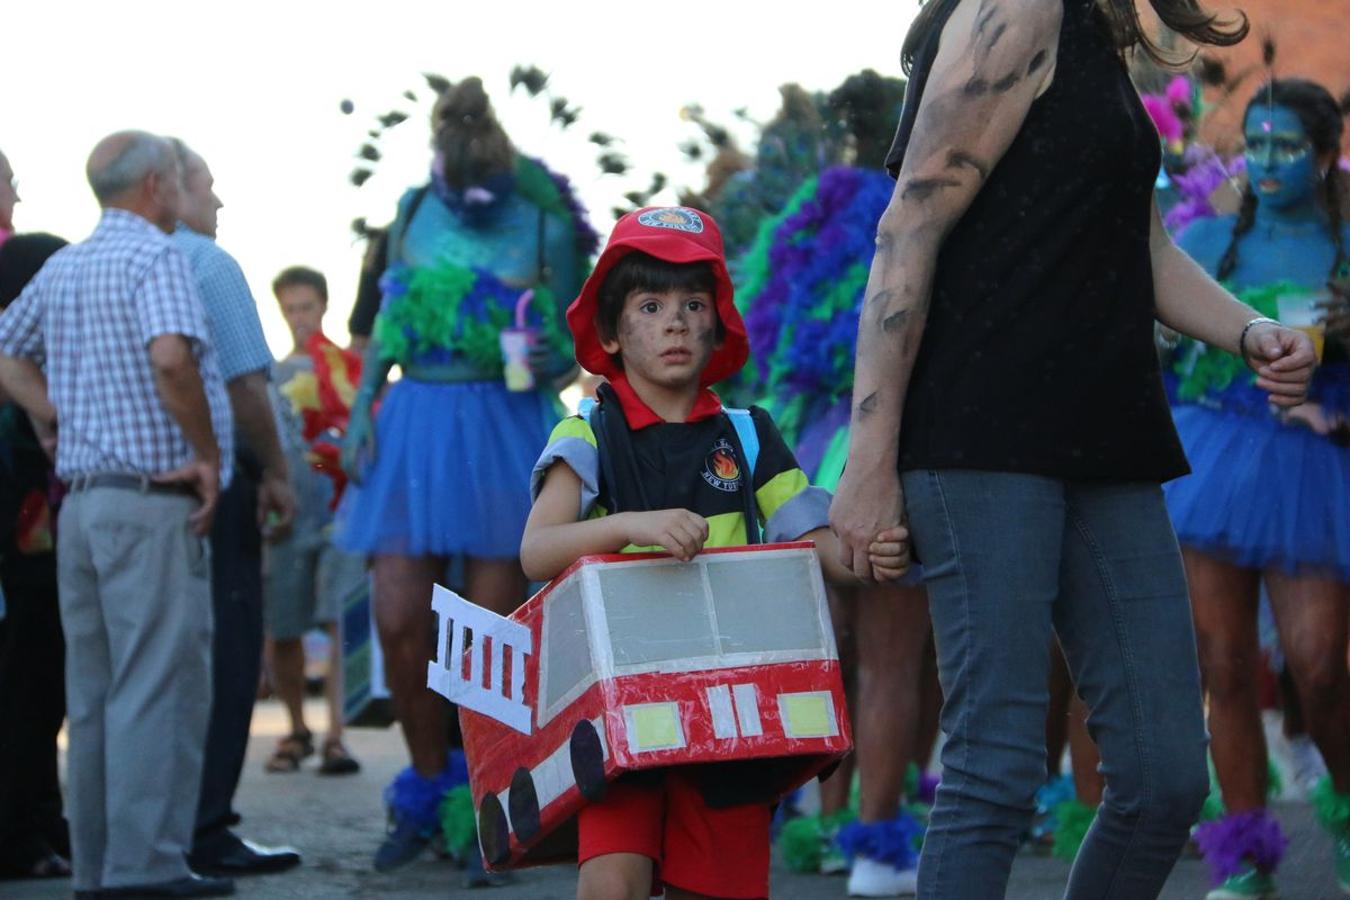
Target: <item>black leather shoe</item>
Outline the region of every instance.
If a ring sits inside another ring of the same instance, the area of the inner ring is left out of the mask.
[[[195,873],[186,877],[170,881],[143,885],[136,885],[102,889],[93,896],[101,897],[212,897],[233,895],[235,891],[234,881],[227,878],[204,877]]]
[[[233,877],[281,872],[298,866],[301,862],[301,854],[292,847],[266,847],[230,834],[227,840],[223,840],[209,851],[194,851],[187,857],[192,870],[207,874]]]

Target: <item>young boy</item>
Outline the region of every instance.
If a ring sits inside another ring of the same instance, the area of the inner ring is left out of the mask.
[[[282,271],[273,282],[273,291],[294,340],[292,352],[273,366],[273,380],[279,395],[273,398],[278,415],[278,432],[289,460],[292,485],[298,504],[293,528],[289,536],[267,547],[264,581],[264,605],[267,638],[266,651],[275,692],[289,713],[291,732],[280,739],[265,768],[270,773],[298,772],[303,760],[315,752],[313,734],[304,720],[305,659],[302,636],[312,627],[322,627],[329,637],[329,665],[326,680],[329,732],[319,748],[319,774],[354,774],[360,767],[343,743],[342,648],[338,623],[342,598],[365,580],[365,559],[343,552],[331,542],[333,481],[310,467],[300,407],[319,392],[313,359],[305,347],[313,334],[320,333],[328,299],[326,279],[321,272],[297,265]]]
[[[521,561],[528,577],[547,581],[583,555],[661,549],[686,562],[705,547],[743,544],[763,524],[763,541],[815,540],[827,578],[853,583],[853,575],[841,565],[834,535],[826,528],[829,494],[811,486],[766,412],[750,411],[760,450],[751,472],[736,428],[709,387],[740,369],[749,354],[745,327],[734,305],[719,229],[709,215],[685,207],[636,210],[621,219],[568,316],[581,365],[609,379],[591,416],[568,418],[557,426],[533,473],[535,501],[522,541]],[[705,801],[696,766],[611,783],[603,800],[585,807],[579,816],[579,898],[645,897],[663,882],[667,898],[723,897],[756,898],[768,896],[770,806],[765,802],[714,808]],[[903,530],[880,534],[870,549],[875,572],[896,577],[909,565]]]

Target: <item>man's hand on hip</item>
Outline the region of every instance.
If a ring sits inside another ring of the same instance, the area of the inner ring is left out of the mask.
[[[219,463],[213,460],[195,459],[176,469],[154,477],[154,481],[163,484],[179,483],[190,486],[199,499],[201,505],[189,517],[189,524],[198,536],[207,536],[210,531],[219,495]]]

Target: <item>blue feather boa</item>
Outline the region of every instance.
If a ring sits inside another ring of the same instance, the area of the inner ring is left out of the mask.
[[[424,778],[410,766],[400,771],[385,789],[383,797],[385,803],[399,820],[411,821],[428,830],[434,829],[439,821],[438,809],[443,798],[456,786],[468,783],[468,774],[463,751],[451,750],[446,768],[435,778]]]
[[[874,253],[877,224],[894,189],[893,182],[884,174],[839,165],[823,171],[810,197],[774,229],[762,289],[747,300],[746,322],[755,362],[753,394],[787,399],[795,395],[841,397],[851,391],[858,318],[867,274]]]
[[[917,819],[906,813],[902,813],[891,819],[873,823],[854,821],[841,826],[835,841],[842,852],[851,859],[861,856],[878,862],[887,863],[900,870],[913,868],[917,865],[919,848],[921,849],[925,828]]]

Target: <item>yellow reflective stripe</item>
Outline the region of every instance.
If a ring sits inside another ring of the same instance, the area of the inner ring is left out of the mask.
[[[553,430],[550,436],[550,443],[569,437],[575,437],[583,439],[593,447],[597,446],[596,438],[588,423],[580,417],[573,416],[562,420]]]
[[[756,497],[762,517],[767,522],[781,506],[811,486],[808,479],[800,468],[793,468],[782,472],[775,476],[756,492]]]
[[[746,531],[743,514],[736,512],[729,512],[708,517],[709,535],[704,547],[740,546],[746,543]],[[657,546],[640,547],[635,545],[628,545],[619,552],[626,553],[653,552],[664,552],[664,548]]]
[[[745,544],[747,539],[744,515],[739,512],[731,512],[708,517],[709,529],[709,537],[705,546],[711,547],[734,546]]]

